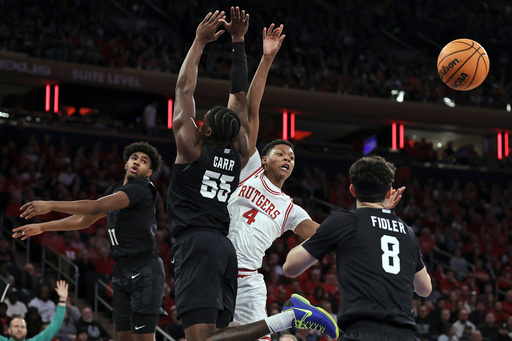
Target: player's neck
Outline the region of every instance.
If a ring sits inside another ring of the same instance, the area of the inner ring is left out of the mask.
[[[286,179],[280,179],[274,176],[268,172],[264,171],[264,175],[270,180],[270,182],[280,189],[282,189],[283,186]]]
[[[367,208],[382,209],[384,208],[384,204],[381,202],[361,202],[357,201],[356,206],[358,208]]]

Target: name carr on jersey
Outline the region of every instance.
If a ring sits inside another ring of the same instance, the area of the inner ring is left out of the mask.
[[[215,156],[213,160],[213,165],[214,167],[229,171],[232,171],[235,163],[235,161],[217,156]]]

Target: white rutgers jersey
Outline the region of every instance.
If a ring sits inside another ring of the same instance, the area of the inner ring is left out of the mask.
[[[230,216],[230,224],[228,237],[232,242],[236,250],[239,268],[254,270],[259,269],[262,265],[262,260],[267,249],[272,245],[273,241],[279,237],[287,230],[295,230],[296,226],[303,221],[311,218],[303,208],[294,204],[292,199],[285,194],[264,175],[259,152],[256,151],[241,172],[238,188],[232,194],[229,200],[228,209]]]

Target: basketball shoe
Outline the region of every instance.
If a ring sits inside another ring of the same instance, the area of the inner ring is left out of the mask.
[[[337,339],[339,336],[339,330],[335,321],[331,315],[322,308],[312,306],[308,300],[297,294],[293,294],[291,298],[283,305],[283,311],[290,309],[292,309],[294,316],[293,324],[296,329],[313,329],[327,335],[333,339]]]

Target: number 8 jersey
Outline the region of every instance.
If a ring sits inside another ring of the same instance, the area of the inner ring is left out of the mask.
[[[227,236],[230,222],[227,206],[230,195],[236,189],[239,179],[241,167],[240,156],[236,150],[228,148],[218,148],[204,141],[200,157],[197,161],[187,164],[174,164],[167,199],[167,211],[171,235],[176,238],[185,231],[191,228],[209,228],[218,230]]]
[[[239,268],[255,270],[260,268],[266,251],[278,237],[288,230],[295,230],[298,224],[307,219],[311,219],[305,210],[294,204],[292,199],[285,194],[264,175],[259,152],[257,150],[251,157],[241,174],[241,181],[236,190],[230,198],[228,207],[231,219],[230,229],[228,237],[236,248]]]

